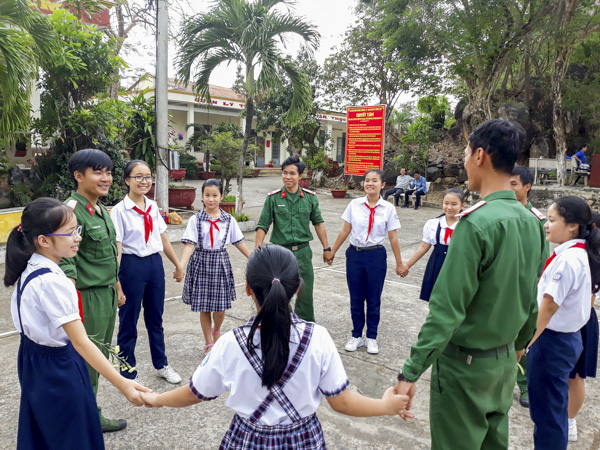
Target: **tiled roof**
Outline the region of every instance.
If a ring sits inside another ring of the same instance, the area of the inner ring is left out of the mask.
[[[209,87],[211,97],[221,98],[229,100],[244,101],[246,100],[232,89],[214,85],[210,84]],[[182,83],[176,83],[175,79],[169,77],[169,89],[172,89],[185,92],[194,94],[193,83],[189,83],[186,85]]]

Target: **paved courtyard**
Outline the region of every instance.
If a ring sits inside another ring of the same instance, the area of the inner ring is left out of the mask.
[[[381,352],[377,355],[368,355],[364,347],[353,353],[346,353],[343,348],[351,330],[349,298],[345,275],[345,244],[338,253],[332,267],[322,263],[320,242],[316,239],[311,243],[315,273],[315,320],[327,328],[339,350],[353,389],[370,396],[379,397],[387,387],[394,384],[397,372],[408,355],[428,311],[427,304],[417,298],[427,258],[423,258],[404,279],[394,274],[394,259],[388,242],[388,272],[382,298],[381,317],[378,340]],[[215,400],[184,409],[156,409],[134,408],[106,380],[102,379],[98,399],[106,417],[127,419],[128,427],[122,432],[103,435],[108,449],[216,449],[234,414],[225,405],[227,394]],[[335,413],[324,399],[317,413],[323,426],[328,446],[333,449],[426,449],[430,447],[428,410],[429,406],[429,371],[418,381],[413,410],[417,417],[407,423],[396,417],[354,418]],[[203,341],[198,315],[181,302],[182,285],[168,280],[164,320],[167,354],[170,364],[186,381],[203,358]],[[13,289],[3,289],[0,295],[0,343],[0,365],[4,368],[0,384],[0,448],[15,448],[20,393],[16,365],[19,335],[5,335],[14,329],[10,316],[10,296]],[[579,442],[569,445],[570,449],[600,449],[600,392],[597,381],[593,379],[587,383],[588,396],[578,419]],[[407,260],[419,246],[424,222],[442,213],[439,208],[423,207],[418,210],[397,209],[402,227],[398,234],[403,258]],[[228,330],[245,322],[255,311],[252,303],[243,290],[246,258],[236,249],[229,248],[239,298],[226,314],[223,330]],[[258,219],[266,194],[282,185],[280,178],[272,176],[244,180],[246,202],[244,212],[254,220]],[[531,449],[533,426],[527,409],[520,407],[515,393],[515,399],[510,414],[510,449]],[[157,377],[150,361],[147,336],[141,316],[137,349],[137,365],[142,383],[160,393],[173,387]],[[319,198],[331,246],[342,227],[341,214],[351,198],[336,200],[324,192]],[[253,248],[255,232],[245,233],[248,247]],[[172,273],[172,264],[165,258],[166,273]],[[177,254],[181,255],[182,245],[177,243],[175,247]],[[188,182],[200,187],[201,182]],[[200,207],[199,194],[195,206]],[[0,264],[0,271],[3,276],[4,266]],[[55,414],[69,414],[67,410]]]

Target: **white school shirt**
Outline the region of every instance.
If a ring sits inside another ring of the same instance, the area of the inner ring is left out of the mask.
[[[28,262],[27,266],[18,283],[24,282],[30,273],[40,268],[49,268],[51,272],[39,276],[28,283],[22,294],[20,311],[25,335],[37,344],[52,347],[63,347],[71,341],[61,325],[80,319],[77,294],[74,284],[54,262],[40,254],[34,253]],[[15,328],[21,333],[17,304],[17,291],[16,286],[11,299],[11,314]]]
[[[345,210],[341,218],[352,225],[351,235],[349,240],[350,244],[359,247],[368,247],[378,245],[382,245],[388,232],[394,230],[399,229],[401,226],[394,206],[380,197],[376,205],[374,221],[372,229],[367,239],[370,213],[370,209],[364,204],[369,205],[367,196],[361,198],[352,200]]]
[[[230,389],[226,405],[243,418],[249,418],[269,394],[269,390],[261,384],[261,380],[245,356],[238,343],[233,331],[229,331],[220,338],[191,377],[189,385],[195,395],[202,400],[212,400]],[[326,329],[316,323],[304,357],[293,375],[285,385],[283,391],[302,418],[312,415],[320,405],[322,395],[333,397],[339,395],[350,385],[337,349]],[[258,424],[270,426],[291,424],[292,421],[276,399],[258,421]],[[290,361],[297,350],[306,322],[293,322],[290,337]],[[258,357],[262,358],[260,347],[260,329],[256,329],[253,342],[259,346],[255,350]],[[250,326],[244,326],[245,336],[249,334]]]
[[[144,216],[140,214],[133,209],[136,205],[134,201],[126,194],[123,200],[116,205],[111,209],[110,216],[115,228],[117,242],[122,242],[122,254],[131,254],[141,257],[146,257],[163,251],[163,247],[161,234],[166,231],[167,226],[164,220],[160,215],[158,205],[153,201],[144,196],[146,208],[151,207],[150,213],[153,223],[153,229],[149,236],[147,244],[145,240]]]
[[[591,275],[587,251],[579,248],[569,248],[578,243],[585,243],[584,239],[572,239],[558,246],[554,251],[557,255],[544,271],[538,283],[538,292],[537,297],[538,305],[541,305],[545,293],[552,296],[554,301],[559,307],[548,324],[547,328],[559,332],[567,333],[579,331],[588,321],[591,313],[591,298],[592,294]]]
[[[225,246],[231,243],[235,245],[239,243],[245,239],[243,234],[238,225],[234,217],[221,210],[221,214],[219,217],[220,221],[216,224],[220,229],[213,228],[213,233],[214,245],[212,249],[220,249],[225,238]],[[216,220],[205,213],[205,210],[200,210],[189,219],[186,229],[182,238],[182,243],[187,243],[198,244],[198,227],[197,229],[198,220],[201,220],[202,232],[202,248],[207,249],[211,249],[210,230],[211,224],[205,219]],[[227,227],[226,218],[228,215],[231,222],[229,228],[229,232],[225,236],[225,231]]]
[[[439,223],[441,225],[440,236],[440,243],[444,243],[445,245],[449,245],[451,238],[449,238],[447,242],[444,242],[445,235],[447,227],[454,231],[458,222],[457,220],[453,225],[449,226],[448,225],[445,214],[444,216],[428,220],[425,225],[423,229],[423,242],[431,245],[435,245],[439,242],[436,241],[436,236],[438,225]]]

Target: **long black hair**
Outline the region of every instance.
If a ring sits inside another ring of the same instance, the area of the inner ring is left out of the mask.
[[[13,229],[8,238],[6,248],[4,286],[13,286],[27,266],[28,261],[36,250],[35,241],[39,235],[52,234],[69,220],[74,214],[72,210],[55,198],[39,198],[30,203],[23,211],[21,224]]]
[[[292,252],[286,248],[276,245],[264,245],[253,251],[248,261],[246,271],[246,279],[258,302],[260,310],[253,323],[248,337],[248,347],[254,347],[253,340],[256,329],[260,325],[262,359],[263,363],[262,385],[269,389],[277,383],[283,374],[288,363],[291,321],[290,310],[290,302],[301,283],[297,261]]]
[[[564,219],[567,224],[579,224],[579,231],[576,238],[586,240],[586,248],[588,255],[589,262],[592,281],[592,292],[597,293],[600,289],[600,230],[593,226],[592,215],[591,209],[583,199],[575,196],[564,196],[555,201],[556,208],[560,216]]]

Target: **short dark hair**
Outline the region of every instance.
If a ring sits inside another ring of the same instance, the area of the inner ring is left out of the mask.
[[[469,137],[469,146],[472,152],[477,149],[481,148],[490,155],[493,168],[497,171],[506,174],[510,174],[520,153],[521,147],[525,134],[523,127],[517,123],[508,120],[500,119],[492,119],[485,122],[474,130]]]
[[[74,173],[78,171],[83,174],[89,168],[96,170],[106,169],[112,172],[113,166],[112,160],[106,153],[100,150],[94,149],[83,149],[76,152],[70,157],[68,165],[69,167],[69,171],[76,185],[77,185],[77,181],[75,178]]]
[[[201,191],[202,195],[204,193],[205,187],[210,186],[215,186],[219,188],[220,194],[223,194],[223,185],[221,181],[217,179],[213,178],[212,178],[205,181],[202,186]]]
[[[281,165],[281,169],[282,171],[289,165],[295,165],[297,168],[300,175],[304,172],[305,166],[298,156],[291,156],[286,159],[285,159]]]
[[[420,171],[416,170],[413,172],[413,175],[419,174],[420,176]]]
[[[515,166],[511,172],[511,176],[517,176],[521,179],[520,180],[523,185],[527,185],[528,184],[533,185],[533,177],[528,169],[525,168],[521,166]],[[529,196],[529,192],[528,190],[528,194]]]

